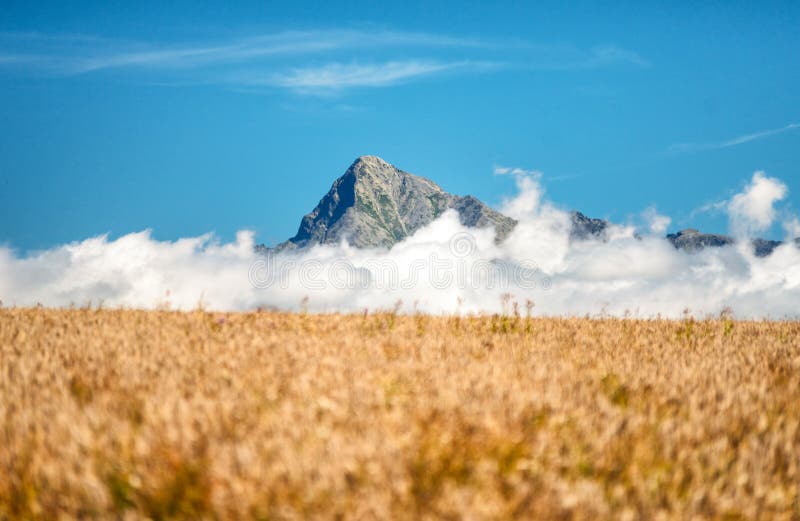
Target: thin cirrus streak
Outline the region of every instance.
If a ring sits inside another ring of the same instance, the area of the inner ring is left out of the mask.
[[[425,33],[362,28],[306,31],[289,31],[235,38],[210,40],[191,43],[134,42],[79,35],[50,35],[39,33],[0,33],[0,68],[49,76],[68,77],[104,71],[126,71],[147,74],[149,83],[170,85],[217,84],[230,88],[271,87],[307,94],[318,94],[358,87],[381,87],[444,72],[465,73],[486,73],[503,69],[558,71],[580,69],[594,69],[619,65],[647,67],[651,64],[634,51],[611,45],[583,48],[559,44],[536,44],[515,39],[493,40]],[[413,51],[418,57],[412,59],[407,56]]]
[[[682,153],[706,150],[710,150],[728,148],[791,131],[800,128],[800,124],[796,123],[791,123],[783,127],[747,134],[723,141],[717,142],[693,143],[682,143],[671,145],[668,150],[670,153]]]
[[[515,167],[494,166],[493,173],[495,176],[504,175],[508,175],[518,177],[530,177],[539,180],[544,178],[543,172],[536,170],[532,170]],[[545,178],[547,182],[553,182],[573,180],[581,177],[581,174],[563,174],[559,175],[549,175]]]
[[[78,65],[77,72],[128,66],[139,66],[191,68],[196,67],[243,63],[281,55],[292,55],[315,54],[340,50],[385,47],[478,47],[482,45],[479,41],[418,33],[343,31],[328,31],[312,32],[293,31],[282,33],[253,37],[215,46],[198,46],[137,52],[126,52],[84,61]]]
[[[320,31],[288,31],[229,40],[181,45],[148,44],[133,42],[118,42],[110,39],[67,36],[62,37],[32,33],[0,33],[0,45],[17,48],[14,54],[16,61],[32,66],[48,68],[54,73],[72,75],[101,70],[128,67],[151,68],[194,68],[248,62],[272,56],[312,54],[347,49],[367,49],[399,47],[424,47],[428,48],[447,47],[471,48],[490,47],[494,44],[474,39],[411,32],[348,30],[324,30]],[[30,52],[34,48],[41,52]]]
[[[478,72],[500,67],[500,64],[485,62],[471,62],[467,61],[447,62],[409,60],[367,64],[349,63],[330,63],[320,67],[294,69],[289,72],[262,77],[256,76],[240,76],[237,81],[254,85],[263,85],[283,87],[302,92],[338,90],[355,87],[379,87],[391,85],[414,78],[449,72]]]

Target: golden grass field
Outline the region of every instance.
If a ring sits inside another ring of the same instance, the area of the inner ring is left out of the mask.
[[[800,519],[800,322],[741,322],[723,318],[715,320],[535,319],[513,316],[464,318],[384,313],[361,315],[313,315],[267,312],[236,314],[168,311],[1,309],[0,318],[0,519],[112,518],[197,519]]]

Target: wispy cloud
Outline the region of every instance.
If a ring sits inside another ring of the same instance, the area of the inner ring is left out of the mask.
[[[502,175],[525,176],[529,176],[539,178],[543,175],[541,171],[535,170],[531,170],[514,167],[495,166],[493,170],[494,175]]]
[[[550,182],[562,181],[566,181],[580,178],[582,176],[579,174],[562,174],[564,175],[548,176],[545,179],[545,181]]]
[[[647,68],[653,66],[649,61],[634,51],[613,45],[607,45],[584,48],[566,45],[519,44],[518,48],[521,66],[537,70],[586,70],[625,65],[640,68]]]
[[[713,201],[702,205],[692,210],[689,215],[689,220],[694,219],[698,215],[707,213],[710,214],[717,214],[725,211],[728,201],[726,200],[719,201]]]
[[[518,177],[529,177],[538,181],[549,182],[565,181],[575,179],[581,176],[578,174],[566,174],[551,176],[545,176],[544,173],[538,170],[525,169],[516,167],[495,166],[493,170],[493,175],[508,175]]]
[[[253,75],[240,75],[236,81],[256,85],[278,86],[304,93],[322,93],[357,87],[384,87],[423,76],[428,76],[439,73],[458,71],[462,72],[470,70],[475,71],[485,70],[496,65],[489,63],[473,63],[468,61],[444,62],[408,60],[366,64],[350,63],[330,63],[318,67],[298,68],[285,72],[265,76]]]
[[[353,31],[324,31],[322,32],[290,32],[250,38],[225,45],[211,46],[195,46],[139,52],[125,52],[82,61],[76,64],[75,72],[87,72],[91,70],[130,66],[151,67],[199,67],[209,65],[241,63],[266,58],[271,56],[313,54],[348,49],[390,47],[465,47],[478,46],[479,42],[415,33],[399,33],[391,32],[365,33]]]
[[[791,123],[783,127],[747,134],[723,141],[717,142],[689,143],[683,143],[671,145],[668,150],[670,153],[683,153],[707,150],[721,149],[736,146],[757,140],[784,133],[796,129],[800,129],[800,124],[796,123]]]
[[[653,64],[635,52],[612,45],[594,48],[592,52],[593,61],[597,66],[609,63],[622,62],[626,62],[643,67],[649,67]]]
[[[21,55],[7,54],[0,54],[0,64],[8,64],[19,63],[27,60],[28,56]]]
[[[30,62],[51,68],[53,72],[64,74],[81,74],[93,71],[127,67],[150,68],[192,68],[252,61],[272,56],[312,54],[347,49],[373,49],[385,47],[458,47],[463,48],[491,46],[475,39],[409,32],[348,30],[323,30],[319,31],[289,31],[218,42],[211,42],[182,45],[148,45],[139,43],[117,42],[97,38],[68,36],[61,37],[36,33],[1,33],[0,40],[5,44],[22,42],[27,50],[38,44],[47,51],[47,61],[41,61],[41,54],[15,54],[21,62],[28,58]],[[66,47],[59,45],[66,42],[70,44]]]
[[[66,42],[100,42],[105,40],[104,38],[92,35],[69,33],[62,33],[50,34],[37,31],[0,31],[0,41],[8,42],[13,41],[36,42],[51,41],[55,43],[62,44]]]
[[[539,70],[590,69],[622,64],[644,67],[650,64],[635,52],[611,45],[584,49],[571,46],[532,44],[517,40],[499,41],[428,33],[393,31],[371,27],[361,29],[293,31],[190,43],[149,43],[123,41],[84,35],[51,35],[35,32],[22,33],[0,32],[0,67],[56,76],[70,76],[117,70],[135,71],[150,75],[145,81],[158,84],[222,84],[230,88],[281,88],[307,94],[328,93],[356,87],[383,87],[437,74],[487,72],[504,68]]]

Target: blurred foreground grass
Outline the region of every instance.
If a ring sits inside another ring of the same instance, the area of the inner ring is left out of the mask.
[[[800,322],[530,319],[515,316],[455,317],[265,313],[232,314],[154,311],[0,309],[0,519],[112,518],[191,519],[429,519],[800,519]]]

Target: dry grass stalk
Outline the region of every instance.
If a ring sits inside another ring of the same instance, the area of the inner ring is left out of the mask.
[[[800,519],[800,323],[793,322],[543,319],[504,316],[468,318],[383,314],[325,316],[273,313],[224,314],[157,311],[2,309],[0,319],[0,519],[110,518],[399,519]]]

